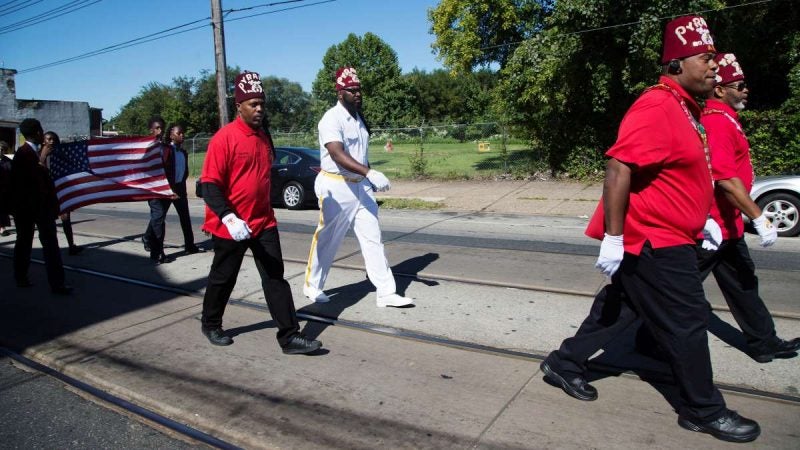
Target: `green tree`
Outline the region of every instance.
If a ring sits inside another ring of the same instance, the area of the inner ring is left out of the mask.
[[[112,119],[111,124],[114,129],[120,133],[132,135],[143,135],[149,132],[147,123],[150,118],[155,115],[164,115],[164,112],[171,108],[175,110],[175,103],[173,99],[174,93],[172,88],[163,84],[152,82],[142,88],[139,94],[133,98],[121,109],[119,114]]]
[[[567,170],[576,175],[585,175],[603,167],[603,152],[614,142],[618,124],[626,110],[644,87],[654,83],[660,70],[659,61],[662,30],[667,18],[692,11],[715,9],[724,5],[718,0],[700,0],[692,1],[666,0],[660,1],[562,0],[557,3],[552,13],[541,26],[542,31],[520,45],[502,71],[496,106],[498,114],[504,114],[509,123],[516,124],[531,141],[537,153],[545,156],[552,171]]]
[[[487,67],[494,63],[504,67],[517,44],[530,37],[541,28],[547,15],[552,11],[555,0],[442,0],[437,7],[428,10],[428,18],[432,25],[430,31],[436,38],[432,46],[434,52],[446,67],[457,73],[467,73],[477,66]]]
[[[745,69],[751,89],[750,114],[754,123],[751,144],[763,143],[771,151],[754,153],[764,168],[792,167],[792,158],[786,155],[797,154],[798,101],[787,74],[797,69],[800,9],[789,7],[790,0],[753,4],[744,0],[663,0],[656,2],[641,0],[563,0],[557,1],[443,0],[428,13],[436,39],[434,48],[447,67],[458,73],[465,73],[474,67],[496,64],[500,67],[500,82],[494,93],[493,111],[500,120],[511,124],[531,141],[536,155],[542,155],[552,170],[583,174],[602,168],[604,152],[614,141],[618,124],[626,110],[643,89],[655,82],[660,71],[659,60],[663,25],[672,17],[702,11],[712,30],[718,50],[735,52]],[[771,154],[784,156],[767,158]]]
[[[207,70],[202,70],[198,79],[194,80],[193,93],[191,101],[191,111],[187,125],[195,132],[214,133],[219,127],[219,116],[216,77],[215,72]],[[228,67],[226,71],[226,79],[227,85],[226,90],[228,94],[226,99],[229,119],[234,119],[236,116],[234,101],[232,96],[235,77],[242,71],[238,66],[233,68]]]
[[[270,123],[271,130],[293,131],[309,129],[312,125],[310,94],[303,91],[301,85],[284,78],[279,78],[272,76],[262,77],[262,83],[266,97],[266,107]]]
[[[413,85],[405,78],[398,77],[387,80],[380,85],[380,90],[371,98],[364,99],[365,111],[365,116],[373,128],[380,127],[406,127],[420,124],[422,120],[420,116]]]
[[[456,76],[446,70],[438,69],[430,73],[416,69],[408,74],[404,75],[413,85],[415,89],[416,103],[419,109],[421,117],[429,124],[440,123],[468,123],[480,121],[490,121],[494,119],[491,113],[492,90],[496,84],[498,77],[496,73],[489,70],[483,70]]]
[[[356,69],[362,86],[364,115],[373,127],[402,125],[406,117],[415,116],[414,111],[408,111],[405,106],[397,106],[402,95],[412,95],[409,85],[399,80],[401,71],[396,54],[393,49],[375,34],[367,32],[361,37],[351,33],[344,41],[329,48],[322,59],[323,65],[312,85],[312,96],[319,101],[312,104],[314,119],[318,120],[327,108],[331,107],[336,101],[336,94],[334,80],[337,69],[343,66],[351,66]]]

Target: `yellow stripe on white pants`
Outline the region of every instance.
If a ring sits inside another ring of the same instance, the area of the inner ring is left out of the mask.
[[[320,172],[315,181],[315,190],[319,199],[320,211],[320,219],[312,240],[306,272],[305,284],[324,291],[324,286],[335,256],[348,229],[352,227],[359,243],[369,279],[376,288],[378,295],[388,295],[396,292],[396,285],[390,268],[385,256],[378,217],[378,206],[373,194],[370,183],[366,180],[351,182],[327,176]]]

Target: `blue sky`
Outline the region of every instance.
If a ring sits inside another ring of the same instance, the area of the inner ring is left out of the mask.
[[[313,5],[322,0],[306,0],[298,3],[251,10],[229,15],[225,24],[227,65],[285,78],[299,83],[308,92],[320,68],[323,55],[328,48],[343,41],[350,32],[360,36],[369,31],[376,34],[395,50],[404,73],[416,68],[429,71],[442,67],[430,50],[433,37],[428,31],[427,10],[439,3],[434,0],[341,0]],[[24,99],[87,101],[93,107],[103,108],[103,117],[109,119],[132,97],[150,82],[169,83],[177,76],[198,76],[202,69],[214,70],[213,35],[210,26],[113,52],[39,70],[16,74],[17,98]],[[103,0],[75,12],[16,31],[0,34],[0,67],[21,71],[40,65],[82,54],[210,16],[210,0]],[[48,0],[14,12],[2,12],[6,7],[0,7],[0,28],[66,4],[69,0]],[[276,2],[281,0],[222,0],[223,9],[235,9]],[[232,19],[298,5],[311,6],[240,20]],[[0,5],[9,4],[9,0],[1,0]]]

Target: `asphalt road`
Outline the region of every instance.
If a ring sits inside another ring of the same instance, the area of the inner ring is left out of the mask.
[[[0,356],[0,449],[7,449],[176,449],[205,448],[201,444],[185,442],[169,436],[139,421],[93,402],[71,391],[60,381],[35,371],[23,370],[13,364],[9,358]]]

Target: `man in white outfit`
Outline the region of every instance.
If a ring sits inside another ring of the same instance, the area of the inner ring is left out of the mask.
[[[393,275],[385,256],[378,216],[378,207],[373,191],[387,191],[391,184],[383,173],[369,168],[368,157],[369,130],[360,112],[362,102],[361,85],[355,70],[351,66],[338,69],[335,82],[338,100],[337,104],[326,112],[318,124],[322,169],[315,181],[315,189],[320,205],[320,220],[312,240],[303,291],[305,296],[319,303],[325,303],[331,299],[322,291],[336,253],[348,229],[352,226],[360,245],[369,279],[377,289],[377,307],[400,307],[413,305],[413,300],[397,294]]]

